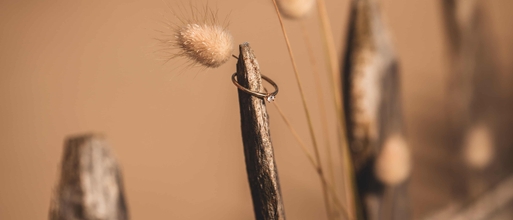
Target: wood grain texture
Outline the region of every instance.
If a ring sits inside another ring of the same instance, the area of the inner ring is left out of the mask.
[[[344,63],[342,73],[344,97],[344,105],[347,128],[348,139],[354,165],[358,190],[363,209],[363,219],[393,219],[402,220],[411,218],[407,189],[408,181],[395,186],[387,186],[377,179],[375,173],[375,163],[385,141],[393,135],[400,135],[406,139],[403,126],[400,87],[400,78],[397,58],[386,28],[381,20],[378,4],[375,0],[352,0]]]
[[[284,208],[281,195],[278,175],[274,155],[269,126],[269,119],[264,100],[251,95],[243,91],[238,90],[240,110],[242,135],[247,173],[252,196],[255,216],[257,220],[280,220],[285,219]],[[239,84],[253,91],[263,91],[262,81],[258,63],[254,54],[248,43],[244,43],[239,46],[240,52],[237,65],[237,80]]]
[[[68,138],[65,143],[62,159],[60,178],[57,188],[56,188],[51,202],[49,220],[125,220],[129,219],[120,169],[109,147],[103,138],[98,135],[87,134]]]

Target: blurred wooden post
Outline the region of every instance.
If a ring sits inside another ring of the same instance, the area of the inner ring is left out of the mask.
[[[241,120],[241,126],[245,157],[246,167],[253,203],[255,216],[257,220],[284,220],[285,216],[278,176],[271,139],[269,128],[269,121],[264,100],[251,95],[238,89]],[[263,91],[262,81],[258,63],[254,54],[248,43],[244,43],[239,46],[240,52],[237,65],[237,80],[240,85],[253,91]]]
[[[402,220],[411,218],[407,188],[408,180],[394,186],[388,186],[378,180],[375,174],[375,162],[382,149],[385,140],[393,135],[399,135],[405,139],[402,117],[400,89],[400,78],[396,55],[386,27],[381,20],[377,0],[352,0],[344,64],[342,71],[344,98],[348,138],[355,170],[358,191],[364,216],[359,216],[359,219],[387,219]]]
[[[60,178],[57,188],[56,188],[51,202],[49,220],[125,220],[129,219],[125,198],[120,169],[109,147],[101,136],[88,134],[68,138],[65,143],[62,159]]]
[[[453,174],[453,197],[462,201],[476,197],[513,169],[505,169],[501,167],[512,167],[512,161],[510,156],[513,151],[510,130],[511,126],[507,121],[511,118],[510,109],[504,108],[509,104],[511,99],[500,92],[501,78],[497,63],[498,56],[496,51],[491,22],[484,6],[486,1],[474,0],[441,0],[443,15],[451,63],[446,92],[446,105],[449,143],[447,149],[449,156],[456,159],[450,161],[447,166],[452,168]],[[476,127],[488,129],[491,135],[492,144],[483,148],[489,147],[497,155],[482,167],[474,167],[462,156],[467,144],[466,142]]]

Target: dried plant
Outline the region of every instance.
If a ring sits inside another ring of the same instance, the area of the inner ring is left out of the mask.
[[[409,177],[411,170],[411,154],[408,146],[402,135],[390,135],[385,142],[376,160],[375,167],[375,174],[380,181],[388,185],[393,186],[398,185],[405,181]]]
[[[186,58],[191,65],[199,65],[211,68],[215,68],[220,66],[228,61],[232,54],[234,45],[232,36],[227,29],[227,24],[222,25],[219,21],[217,10],[213,10],[207,5],[204,7],[199,8],[191,4],[188,9],[182,6],[178,9],[183,13],[176,13],[174,9],[170,8],[174,15],[180,22],[179,24],[171,23],[167,23],[168,32],[162,32],[162,37],[158,39],[161,45],[159,52],[164,52],[164,56],[169,60],[180,57]]]
[[[295,19],[302,18],[303,18],[308,15],[311,11],[315,2],[315,0],[277,0],[276,2],[280,12],[287,18]]]
[[[467,133],[464,141],[463,154],[466,163],[473,169],[482,170],[488,166],[491,162],[494,156],[495,146],[494,148],[493,134],[489,126],[483,123],[479,123],[470,128],[470,129]]]

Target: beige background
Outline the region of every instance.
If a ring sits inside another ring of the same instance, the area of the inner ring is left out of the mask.
[[[235,59],[217,69],[188,68],[183,60],[174,60],[165,64],[153,52],[159,48],[153,38],[160,36],[156,30],[166,30],[163,21],[175,21],[162,0],[87,1],[12,1],[2,0],[0,7],[0,220],[46,219],[51,194],[56,182],[63,141],[66,136],[90,131],[105,133],[122,166],[131,215],[132,219],[253,219],[249,189],[246,179],[239,127],[237,93],[229,78],[235,69]],[[441,121],[444,80],[449,64],[438,1],[381,0],[383,14],[395,41],[403,73],[404,109],[414,152],[422,152],[422,148],[436,148],[437,144],[430,136],[429,129]],[[270,1],[209,0],[211,5],[217,5],[222,16],[230,13],[230,29],[237,43],[250,42],[258,57],[263,73],[273,78],[282,87],[278,100],[303,137],[308,137],[305,123],[284,42]],[[325,219],[318,179],[274,108],[270,106],[271,127],[288,219]],[[511,80],[513,49],[513,2],[509,0],[496,0],[485,3],[499,54],[497,60],[505,81]],[[444,191],[450,190],[444,179],[423,177],[415,166],[411,188],[415,215],[420,216],[445,205],[448,200],[447,195],[427,193],[422,189],[430,187]],[[327,4],[340,53],[344,41],[349,1],[329,0]],[[301,70],[310,70],[297,23],[286,22]],[[320,48],[316,20],[309,19],[307,25],[314,37],[316,47]],[[308,99],[315,100],[313,83],[307,83]],[[311,77],[304,71],[304,81],[312,82]],[[422,162],[421,153],[415,153],[415,160]],[[169,1],[171,6],[178,5],[179,1]],[[322,52],[318,49],[316,56],[322,58]]]

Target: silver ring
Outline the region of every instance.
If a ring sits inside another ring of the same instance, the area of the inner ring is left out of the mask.
[[[241,90],[256,97],[264,99],[268,101],[269,102],[274,101],[275,98],[278,93],[279,89],[276,83],[266,76],[262,74],[261,75],[262,79],[263,79],[273,86],[275,90],[274,92],[268,93],[266,89],[264,88],[266,91],[265,93],[252,91],[242,86],[237,82],[236,77],[237,73],[234,73],[232,76],[232,81],[236,87]]]

